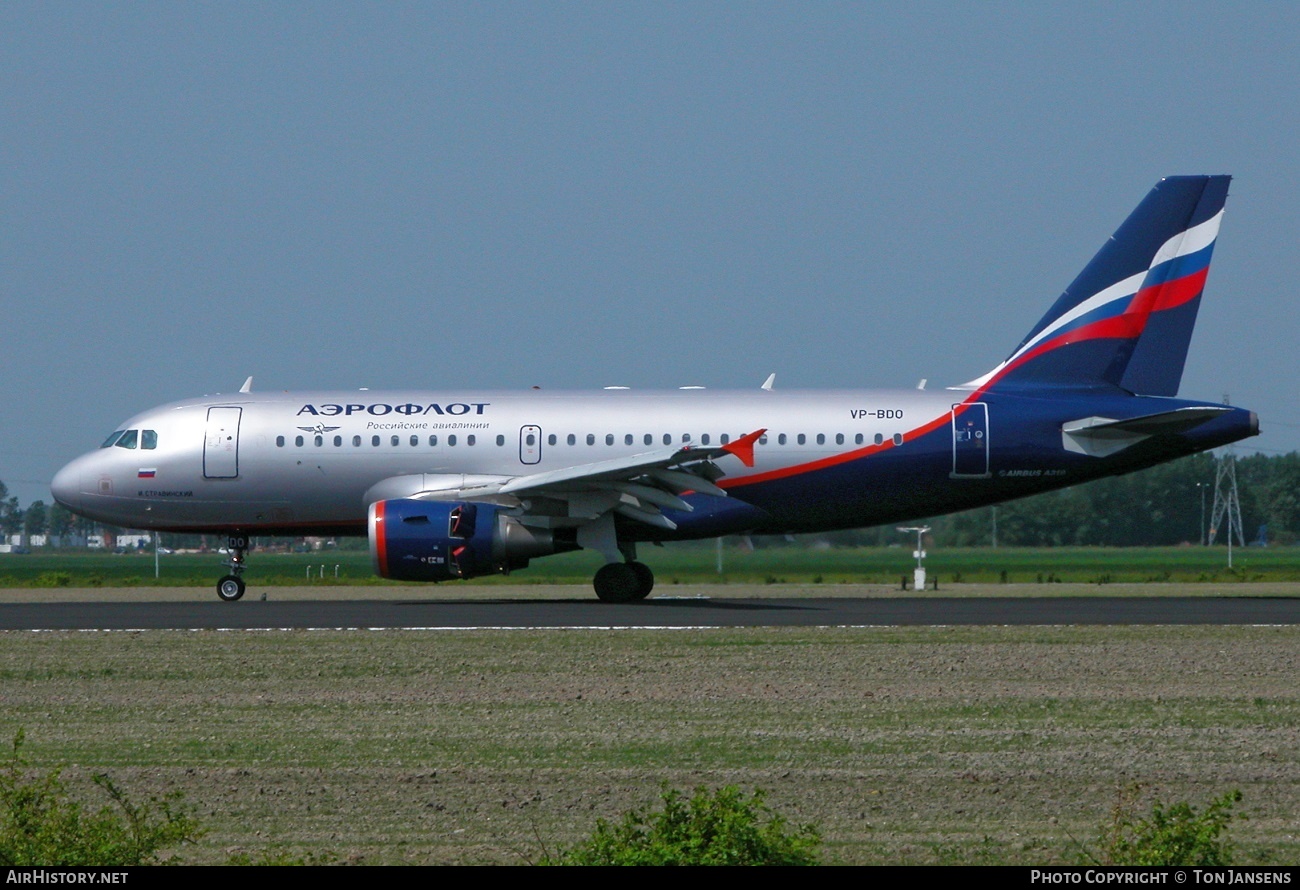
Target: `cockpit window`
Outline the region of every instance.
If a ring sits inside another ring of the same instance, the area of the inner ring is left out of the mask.
[[[125,431],[121,430],[116,430],[106,439],[100,447],[103,448],[108,448],[115,444],[118,439],[122,436]]]
[[[131,449],[137,448],[139,430],[128,430],[116,441],[116,447]]]
[[[156,449],[158,440],[158,435],[156,431],[147,429],[142,431],[141,438],[141,448],[149,450]]]

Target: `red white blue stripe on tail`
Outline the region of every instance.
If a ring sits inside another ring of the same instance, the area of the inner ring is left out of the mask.
[[[978,390],[1025,385],[1084,387],[1108,386],[1143,395],[1176,396],[1227,195],[1229,176],[1179,176],[1161,180],[1004,363],[961,388]]]

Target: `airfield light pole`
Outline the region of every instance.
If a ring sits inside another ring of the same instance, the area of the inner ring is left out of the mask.
[[[923,548],[923,535],[931,529],[927,527],[898,527],[897,530],[904,533],[915,532],[917,536],[917,546],[912,555],[917,559],[917,565],[914,571],[914,589],[918,591],[924,590],[926,582],[926,572],[923,565],[923,560],[926,554]]]

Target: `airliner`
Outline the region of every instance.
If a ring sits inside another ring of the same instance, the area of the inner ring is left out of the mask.
[[[636,602],[651,593],[655,576],[637,557],[638,545],[727,535],[818,532],[910,520],[986,505],[1136,470],[1259,434],[1257,414],[1237,407],[1176,398],[1227,195],[1230,176],[1169,176],[1158,183],[1006,359],[977,380],[944,389],[785,391],[768,381],[745,391],[604,389],[590,392],[477,390],[253,392],[250,381],[235,395],[175,402],[143,412],[122,423],[97,449],[73,460],[51,482],[56,501],[84,517],[122,527],[227,536],[229,573],[217,582],[218,597],[233,602],[245,594],[245,554],[254,535],[368,536],[374,571],[387,579],[436,582],[523,569],[534,558],[581,548],[604,558],[592,584],[601,602]]]

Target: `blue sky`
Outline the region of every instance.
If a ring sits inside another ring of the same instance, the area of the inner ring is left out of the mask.
[[[235,389],[251,374],[257,389],[668,386],[755,387],[773,370],[780,388],[943,385],[975,378],[1004,358],[1161,175],[1231,172],[1234,184],[1180,394],[1255,408],[1266,432],[1240,451],[1300,449],[1297,270],[1300,6],[1292,4],[864,4],[570,3],[66,4],[9,2],[0,6],[0,284],[3,288],[0,477],[24,504],[48,496],[48,478],[136,411],[174,399]]]

